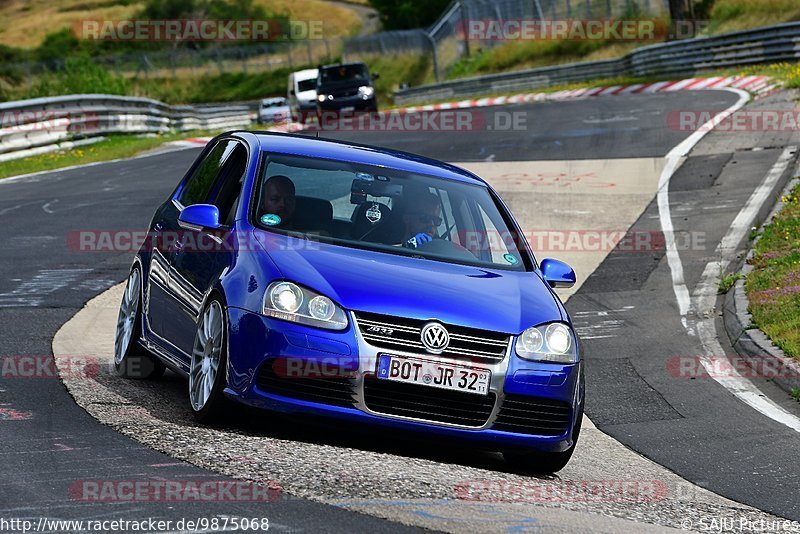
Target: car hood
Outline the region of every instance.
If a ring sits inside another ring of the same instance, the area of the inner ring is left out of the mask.
[[[436,319],[446,323],[512,334],[516,334],[531,326],[562,319],[560,309],[548,287],[536,273],[488,269],[320,243],[304,241],[256,229],[257,239],[284,277],[330,297],[347,309],[425,320]]]

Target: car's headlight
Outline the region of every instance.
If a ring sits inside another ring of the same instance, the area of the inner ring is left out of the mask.
[[[329,298],[290,282],[284,281],[275,281],[268,286],[263,300],[263,314],[271,317],[317,327],[336,330],[343,330],[349,325],[345,311]]]
[[[374,94],[374,88],[370,86],[360,86],[358,89],[358,95],[365,99],[372,97]]]
[[[328,97],[328,95],[323,94],[319,94],[317,97],[317,101],[321,103],[325,101]]]
[[[529,360],[562,363],[577,363],[578,356],[575,336],[571,328],[566,324],[556,322],[545,325],[528,328],[518,336],[516,343],[516,352],[519,357]]]

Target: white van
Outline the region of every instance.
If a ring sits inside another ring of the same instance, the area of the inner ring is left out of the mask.
[[[318,74],[318,69],[306,69],[289,74],[287,96],[292,116],[297,121],[304,122],[308,115],[316,113],[316,82]]]

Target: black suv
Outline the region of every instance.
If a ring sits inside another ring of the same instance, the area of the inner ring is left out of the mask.
[[[370,75],[367,66],[361,62],[320,66],[316,85],[317,97],[317,117],[322,117],[323,112],[328,111],[348,112],[353,111],[377,112],[377,104],[372,81],[378,78],[378,74]]]

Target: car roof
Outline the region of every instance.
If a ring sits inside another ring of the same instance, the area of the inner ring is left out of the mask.
[[[365,66],[367,65],[361,61],[356,61],[352,62],[338,63],[324,65],[319,68],[326,70],[343,67],[354,66],[358,65]]]
[[[313,68],[311,69],[306,69],[294,72],[292,74],[295,78],[306,77],[306,76],[311,77],[316,77],[318,73],[318,68]]]
[[[349,142],[286,133],[251,131],[257,137],[261,151],[282,154],[322,158],[383,167],[439,177],[483,186],[487,185],[485,181],[465,169],[430,158],[406,152]]]

